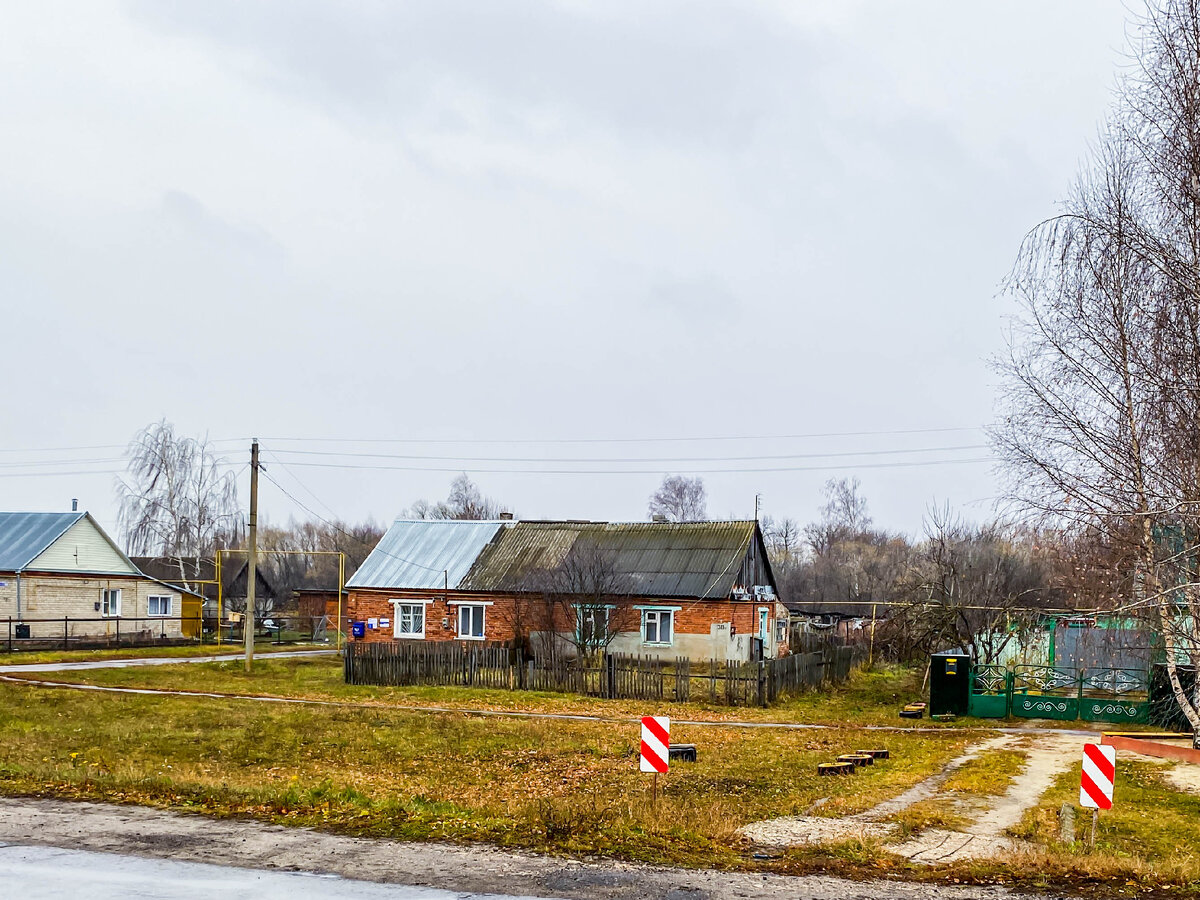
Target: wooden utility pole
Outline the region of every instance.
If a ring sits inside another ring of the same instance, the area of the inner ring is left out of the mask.
[[[252,668],[254,649],[257,538],[258,478],[259,464],[259,444],[256,438],[251,447],[250,502],[248,525],[248,551],[246,607],[243,620],[245,645],[245,672],[250,673]]]

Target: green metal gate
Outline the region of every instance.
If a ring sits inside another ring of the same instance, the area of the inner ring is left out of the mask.
[[[1076,720],[1079,716],[1080,674],[1078,670],[1046,666],[1019,665],[1013,668],[1011,687],[1011,713],[1015,716],[1031,718],[1043,718],[1063,720]]]
[[[970,691],[968,714],[975,717],[988,718],[1003,718],[1007,716],[1009,707],[1010,677],[1007,668],[994,665],[971,666]]]
[[[1149,722],[1149,672],[1131,668],[1088,668],[1083,671],[1080,693],[1079,711],[1081,719],[1088,721],[1131,724]]]

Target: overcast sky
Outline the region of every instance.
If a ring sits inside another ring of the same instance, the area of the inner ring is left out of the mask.
[[[915,533],[931,502],[950,502],[974,518],[986,516],[997,490],[981,430],[994,416],[995,381],[987,359],[1002,348],[1008,303],[997,291],[1026,230],[1053,211],[1094,137],[1124,52],[1127,6],[1118,0],[1003,2],[558,2],[61,2],[0,6],[0,294],[5,312],[0,370],[0,509],[67,509],[73,496],[113,528],[119,449],[143,425],[165,417],[187,434],[208,434],[242,471],[251,435],[262,438],[269,475],[321,515],[389,520],[418,497],[440,498],[459,469],[523,516],[639,520],[663,472],[705,472],[710,514],[752,516],[756,491],[769,515],[814,518],[825,478],[859,476],[878,524]],[[269,481],[262,485],[262,514],[276,522],[303,511]],[[587,470],[587,474],[493,472],[487,469]],[[302,455],[295,451],[422,458]]]

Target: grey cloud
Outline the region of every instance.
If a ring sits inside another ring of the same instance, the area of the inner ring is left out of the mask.
[[[295,0],[248,4],[225,0],[200,3],[141,2],[135,7],[142,20],[157,28],[214,41],[268,61],[280,86],[307,100],[317,99],[338,116],[352,110],[363,116],[388,116],[395,124],[419,119],[445,129],[470,128],[470,124],[446,105],[446,94],[461,91],[482,99],[480,113],[496,129],[537,134],[528,119],[542,113],[557,117],[556,128],[576,117],[603,127],[615,126],[657,138],[737,146],[772,109],[781,93],[801,102],[807,92],[818,45],[780,21],[761,15],[754,8],[691,3],[680,6],[630,7],[636,14],[617,17],[606,4],[601,14],[544,3],[483,3],[452,0],[359,6],[351,17],[342,4]]]

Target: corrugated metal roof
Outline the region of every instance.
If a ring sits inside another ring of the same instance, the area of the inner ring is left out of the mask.
[[[550,569],[559,564],[578,540],[585,539],[612,556],[614,569],[630,581],[632,593],[649,596],[726,597],[731,592],[756,529],[753,521],[689,523],[626,523],[518,522],[503,530],[494,542],[485,548],[460,585],[463,590],[520,590],[529,586],[531,577],[540,569]]]
[[[30,563],[73,525],[85,516],[85,512],[52,513],[0,512],[0,571],[16,572]]]
[[[446,580],[451,588],[457,587],[483,550],[506,523],[494,521],[446,520],[396,520],[376,547],[345,585],[349,588],[430,589],[442,588]]]

